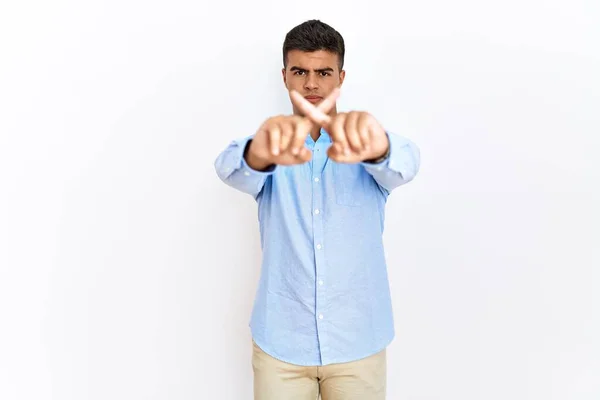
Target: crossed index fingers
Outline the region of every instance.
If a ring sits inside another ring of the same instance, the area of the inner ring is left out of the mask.
[[[324,126],[329,125],[331,121],[331,117],[327,113],[331,110],[340,94],[339,88],[336,88],[316,107],[308,101],[301,95],[297,92],[293,90],[291,91],[290,95],[293,102],[307,117],[315,123]]]

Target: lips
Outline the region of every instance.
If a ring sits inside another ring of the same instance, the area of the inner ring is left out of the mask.
[[[321,101],[323,98],[319,96],[309,95],[310,96],[305,96],[305,99],[312,103],[315,103]]]

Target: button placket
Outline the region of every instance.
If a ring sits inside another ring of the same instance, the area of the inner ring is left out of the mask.
[[[325,154],[320,147],[324,144],[319,142],[314,145],[312,174],[311,178],[312,182],[313,200],[312,206],[313,234],[316,267],[315,269],[316,299],[315,315],[317,326],[317,332],[322,351],[322,349],[327,347],[327,335],[323,328],[322,322],[326,320],[324,311],[326,306],[326,302],[324,281],[325,261],[323,219],[324,214],[323,210],[324,200],[322,173],[326,160]]]

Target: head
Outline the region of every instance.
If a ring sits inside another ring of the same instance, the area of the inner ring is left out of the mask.
[[[295,27],[288,32],[283,43],[283,67],[282,72],[284,83],[288,91],[295,90],[301,94],[315,105],[320,103],[333,89],[342,85],[345,75],[343,68],[344,63],[345,47],[343,38],[340,33],[328,25],[318,20],[309,20]],[[294,113],[299,114],[298,110],[294,106]],[[335,106],[331,112],[336,112]]]

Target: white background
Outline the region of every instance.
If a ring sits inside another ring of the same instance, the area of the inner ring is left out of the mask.
[[[600,396],[600,171],[600,3],[596,0],[562,1],[550,0],[378,2],[172,1],[5,1],[0,7],[0,400],[132,400],[251,399],[252,381],[248,321],[259,271],[260,253],[255,201],[218,181],[212,161],[232,139],[252,134],[266,117],[291,111],[280,74],[282,41],[287,30],[309,18],[319,18],[337,28],[347,41],[346,78],[339,109],[368,110],[389,129],[413,139],[421,147],[422,167],[417,179],[390,196],[385,236],[398,335],[389,351],[389,400],[597,400]]]

